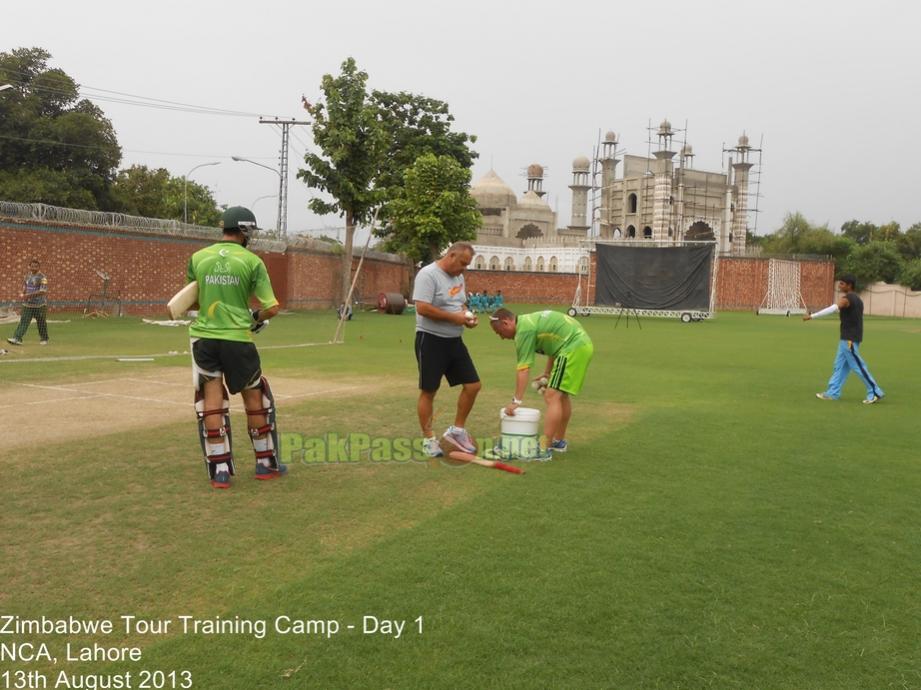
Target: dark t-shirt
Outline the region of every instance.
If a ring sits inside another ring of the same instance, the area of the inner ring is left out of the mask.
[[[862,341],[863,331],[863,303],[860,297],[854,292],[848,292],[845,296],[850,306],[844,309],[839,312],[840,322],[840,338],[843,340],[848,340],[859,343]]]

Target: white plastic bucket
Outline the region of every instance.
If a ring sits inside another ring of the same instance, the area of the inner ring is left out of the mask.
[[[504,408],[500,408],[501,449],[503,454],[510,457],[526,459],[536,457],[539,451],[539,439],[540,409],[519,407],[515,411],[515,416],[509,416],[505,414]]]

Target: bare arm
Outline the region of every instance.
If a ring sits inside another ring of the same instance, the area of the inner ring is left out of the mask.
[[[514,398],[517,402],[511,402],[504,408],[507,415],[514,416],[514,412],[520,405],[528,385],[530,368],[517,369],[516,380],[516,384]]]
[[[262,308],[254,311],[253,315],[255,321],[264,321],[275,317],[280,310],[280,303],[267,308]]]

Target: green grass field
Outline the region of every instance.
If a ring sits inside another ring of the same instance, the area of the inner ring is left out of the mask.
[[[549,463],[526,465],[526,476],[422,462],[294,463],[283,481],[255,482],[242,416],[234,417],[238,474],[230,491],[212,491],[204,475],[193,415],[142,402],[156,386],[149,376],[187,377],[188,356],[157,357],[154,362],[61,358],[169,353],[189,348],[184,329],[157,328],[130,318],[50,324],[52,345],[39,349],[33,324],[26,346],[0,359],[0,389],[9,401],[4,417],[19,412],[22,392],[81,389],[89,382],[129,377],[124,398],[102,419],[90,417],[66,442],[47,436],[64,409],[78,414],[87,400],[28,401],[28,421],[9,428],[0,470],[0,616],[115,621],[112,635],[0,634],[0,645],[45,642],[58,663],[0,660],[0,672],[38,671],[52,688],[59,674],[131,674],[131,687],[140,687],[143,670],[190,671],[194,688],[492,687],[639,688],[921,688],[921,527],[918,414],[921,408],[920,323],[868,318],[862,353],[888,396],[880,405],[862,406],[863,386],[852,376],[841,402],[818,401],[836,352],[837,322],[726,313],[699,325],[644,318],[641,330],[601,316],[583,320],[597,347],[585,391],[574,404],[569,453]],[[329,340],[335,319],[326,313],[281,316],[259,338],[266,376],[303,383],[306,395],[279,402],[280,431],[308,436],[362,432],[381,439],[416,435],[413,318],[361,313],[348,327],[346,345],[295,348],[273,347]],[[469,426],[476,436],[496,435],[498,410],[513,393],[514,349],[483,325],[465,337],[485,384]],[[180,617],[267,622],[267,634],[183,634]],[[66,644],[140,647],[138,662],[66,662]],[[340,623],[338,634],[275,632],[278,617]],[[173,621],[167,634],[124,633],[122,615]],[[363,616],[406,622],[401,635],[362,633]],[[456,393],[441,390],[436,425],[450,423]],[[126,420],[147,417],[146,425],[126,428]],[[323,385],[345,385],[327,397]]]

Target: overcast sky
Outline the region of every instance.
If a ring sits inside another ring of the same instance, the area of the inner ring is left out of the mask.
[[[591,2],[570,1],[354,2],[211,2],[162,0],[156,3],[48,1],[4,4],[0,21],[0,49],[40,46],[53,54],[52,62],[87,87],[217,108],[306,119],[299,99],[320,100],[319,81],[351,55],[369,75],[369,88],[404,90],[448,101],[459,129],[477,136],[474,180],[492,168],[519,193],[526,188],[524,169],[534,161],[548,168],[544,187],[562,225],[569,224],[571,161],[579,155],[590,156],[600,133],[616,131],[627,154],[646,155],[647,125],[668,118],[695,148],[697,169],[720,170],[722,145],[733,145],[744,129],[755,146],[763,140],[759,235],[775,230],[790,210],[836,229],[849,218],[908,225],[921,221],[921,176],[918,171],[921,116],[921,5],[916,2],[832,0]],[[97,101],[113,122],[128,164],[164,167],[180,177],[202,162],[224,161],[195,171],[190,178],[211,188],[219,203],[252,206],[262,226],[274,226],[275,200],[257,198],[277,193],[277,177],[271,171],[229,160],[235,154],[277,167],[279,131],[250,117],[214,116]],[[305,207],[311,193],[294,175],[312,139],[309,128],[297,128],[290,155],[289,232],[340,225],[336,216],[315,217]]]

